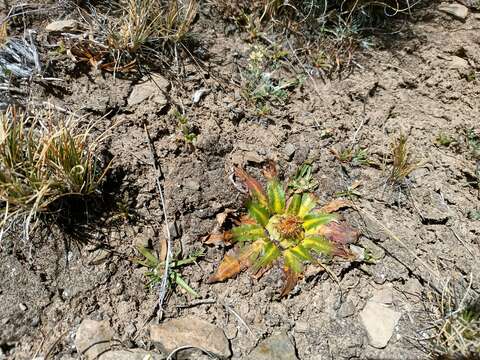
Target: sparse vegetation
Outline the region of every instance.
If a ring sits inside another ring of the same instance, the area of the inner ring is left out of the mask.
[[[78,122],[72,117],[54,120],[51,114],[37,110],[31,114],[12,107],[0,115],[0,208],[3,214],[0,225],[2,229],[8,228],[11,223],[22,219],[27,235],[30,223],[40,215],[61,211],[63,203],[69,199],[94,195],[98,190],[109,166],[100,161],[95,152],[103,137],[94,139],[89,135],[90,127],[80,131]]]
[[[298,85],[300,80],[296,78],[286,80],[282,80],[279,71],[281,70],[280,61],[283,57],[287,56],[286,52],[279,50],[273,50],[260,46],[254,46],[249,57],[249,62],[246,69],[243,74],[244,80],[244,96],[256,106],[258,115],[267,115],[270,111],[270,106],[282,104],[287,100],[290,90]]]
[[[476,159],[480,159],[480,135],[476,131],[472,129],[468,129],[466,132],[466,138],[468,146],[472,156]]]
[[[438,135],[436,139],[436,143],[441,146],[448,147],[455,142],[454,138],[449,135],[442,132],[443,133],[438,134]]]
[[[312,175],[312,165],[306,163],[301,166],[298,170],[293,178],[288,184],[288,188],[292,190],[295,193],[302,193],[311,192],[315,190],[318,186],[318,181],[315,180]]]
[[[186,115],[181,113],[177,110],[176,109],[173,113],[173,114],[177,121],[179,130],[181,132],[182,140],[187,144],[192,145],[196,139],[197,135],[193,128],[189,123],[188,118]]]
[[[392,163],[389,175],[388,176],[387,182],[392,185],[397,186],[405,186],[407,177],[416,169],[420,167],[420,163],[413,160],[413,159],[408,146],[408,137],[402,134],[396,141],[392,146],[392,157],[391,159]]]
[[[187,258],[183,259],[174,258],[170,263],[169,268],[169,286],[177,285],[181,287],[193,297],[199,297],[198,293],[193,289],[189,285],[183,278],[179,272],[181,268],[192,264],[196,264],[197,259],[205,255],[203,249],[191,253]],[[146,273],[148,280],[147,287],[155,288],[161,284],[163,274],[165,266],[165,261],[161,260],[145,247],[138,247],[137,249],[144,258],[143,260],[136,259],[135,262],[149,269]]]
[[[339,162],[344,163],[348,163],[354,166],[363,166],[371,164],[368,158],[368,154],[367,149],[360,148],[356,147],[341,147],[339,152],[335,149],[331,150],[334,155]]]
[[[239,25],[249,34],[251,39],[264,39],[269,32],[296,34],[302,46],[302,51],[316,68],[322,73],[328,74],[342,69],[351,65],[355,51],[359,48],[366,48],[370,45],[367,40],[360,38],[360,34],[392,22],[393,16],[401,14],[409,14],[415,4],[408,1],[347,1],[331,0],[323,1],[315,0],[311,1],[297,0],[292,1],[278,0],[264,0],[260,1],[250,0],[231,1],[215,0],[221,14]]]
[[[252,268],[254,275],[259,278],[275,263],[280,263],[285,273],[285,285],[281,296],[287,295],[294,287],[304,268],[304,263],[318,263],[320,256],[324,261],[336,256],[352,260],[356,258],[347,246],[357,240],[358,233],[347,225],[339,221],[333,212],[346,205],[345,201],[337,200],[321,208],[317,208],[318,203],[314,195],[309,192],[297,192],[287,196],[283,186],[278,178],[275,167],[271,162],[264,172],[267,179],[267,185],[265,190],[258,181],[238,167],[235,174],[243,181],[250,191],[250,198],[247,203],[248,216],[243,217],[241,223],[224,236],[231,243],[240,245],[239,256],[226,255],[215,274],[211,277],[210,282],[221,281],[234,276],[241,271],[248,268]]]
[[[426,332],[430,335],[427,339],[426,347],[434,359],[475,359],[480,352],[480,298],[476,292],[469,287],[465,288],[461,286],[462,282],[458,282],[448,281],[441,294],[431,293],[427,299],[426,303],[427,307],[427,312],[430,316],[429,323],[432,327]]]
[[[103,14],[99,8],[92,12],[89,8],[84,12],[90,24],[93,28],[93,40],[81,40],[72,47],[71,52],[78,60],[88,62],[94,67],[109,71],[126,72],[134,70],[137,65],[149,65],[155,67],[162,66],[167,68],[172,59],[178,59],[177,52],[186,49],[188,54],[189,44],[192,40],[190,30],[196,16],[198,5],[196,0],[183,1],[175,0],[158,1],[154,0],[115,0]]]

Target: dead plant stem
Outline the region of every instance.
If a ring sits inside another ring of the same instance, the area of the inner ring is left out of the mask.
[[[159,322],[163,316],[163,310],[164,300],[166,295],[169,275],[169,268],[172,256],[172,245],[167,210],[164,194],[161,182],[164,178],[154,147],[153,142],[150,136],[146,122],[144,123],[144,127],[151,154],[153,167],[156,173],[156,182],[157,190],[159,194],[164,218],[167,241],[167,251],[162,279],[159,287],[158,302],[159,310],[157,318]]]

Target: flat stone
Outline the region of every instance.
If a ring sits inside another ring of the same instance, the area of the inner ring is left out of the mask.
[[[106,352],[99,356],[98,360],[161,360],[166,358],[164,356],[150,351],[146,351],[139,349],[132,349],[130,350],[115,350]]]
[[[456,3],[441,3],[438,8],[441,11],[461,20],[465,20],[467,18],[468,14],[468,9],[466,6]]]
[[[395,328],[401,316],[401,313],[397,312],[388,306],[383,304],[372,301],[368,301],[365,307],[360,313],[360,319],[362,324],[366,329],[370,345],[376,348],[383,348],[387,346],[388,342],[392,336]]]
[[[60,21],[55,21],[48,24],[45,29],[49,32],[66,32],[76,30],[80,29],[79,28],[79,23],[75,20],[58,20]]]
[[[275,335],[268,338],[259,344],[250,354],[247,358],[249,360],[296,360],[298,359],[295,352],[295,348],[286,334],[282,332],[282,333]]]
[[[296,147],[292,144],[291,143],[287,143],[284,148],[284,153],[287,158],[290,159],[292,158],[296,151]]]
[[[206,321],[194,316],[189,316],[184,318],[174,319],[159,325],[152,325],[150,329],[150,339],[162,352],[169,353],[179,347],[188,346],[201,348],[210,352],[223,359],[228,359],[231,355],[229,342],[222,329]],[[185,353],[192,351],[187,349],[181,352]]]
[[[384,287],[376,291],[373,296],[371,300],[373,302],[379,303],[380,304],[389,305],[393,304],[393,288],[391,284],[386,284]]]
[[[129,107],[133,107],[143,102],[148,100],[153,102],[159,105],[166,105],[168,101],[165,94],[170,88],[170,84],[168,80],[157,74],[153,74],[150,79],[146,79],[138,84],[134,86],[134,87],[129,97],[127,102]]]
[[[83,354],[88,360],[96,359],[99,355],[108,351],[111,347],[110,343],[114,336],[113,331],[107,321],[97,321],[88,319],[84,319],[81,323],[76,333],[75,342],[75,346],[79,354]]]

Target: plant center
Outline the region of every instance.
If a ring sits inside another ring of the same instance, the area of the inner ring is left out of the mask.
[[[303,233],[302,221],[297,217],[293,215],[283,215],[279,220],[276,226],[278,231],[280,234],[281,238],[291,240],[300,240]]]

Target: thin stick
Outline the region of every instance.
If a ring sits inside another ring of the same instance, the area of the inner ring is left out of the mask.
[[[154,167],[156,174],[156,182],[158,193],[159,193],[164,217],[166,231],[167,237],[167,254],[166,254],[164,270],[159,288],[158,301],[159,310],[157,318],[159,322],[163,315],[163,308],[164,300],[166,295],[166,291],[168,283],[170,262],[172,257],[172,248],[171,237],[167,212],[165,200],[163,191],[161,181],[164,177],[160,167],[158,161],[153,144],[153,142],[148,131],[147,125],[148,124],[144,123],[144,128],[147,138],[152,159],[152,163]]]
[[[234,315],[237,319],[247,330],[251,336],[255,339],[256,339],[256,337],[250,328],[237,312],[230,306],[224,303],[223,304],[223,305],[227,311],[228,311]]]
[[[201,351],[208,356],[213,359],[220,359],[219,357],[207,350],[203,348],[195,346],[187,345],[186,346],[182,346],[175,349],[169,354],[166,360],[172,360],[174,355],[178,352],[183,350],[190,349],[197,349]]]

